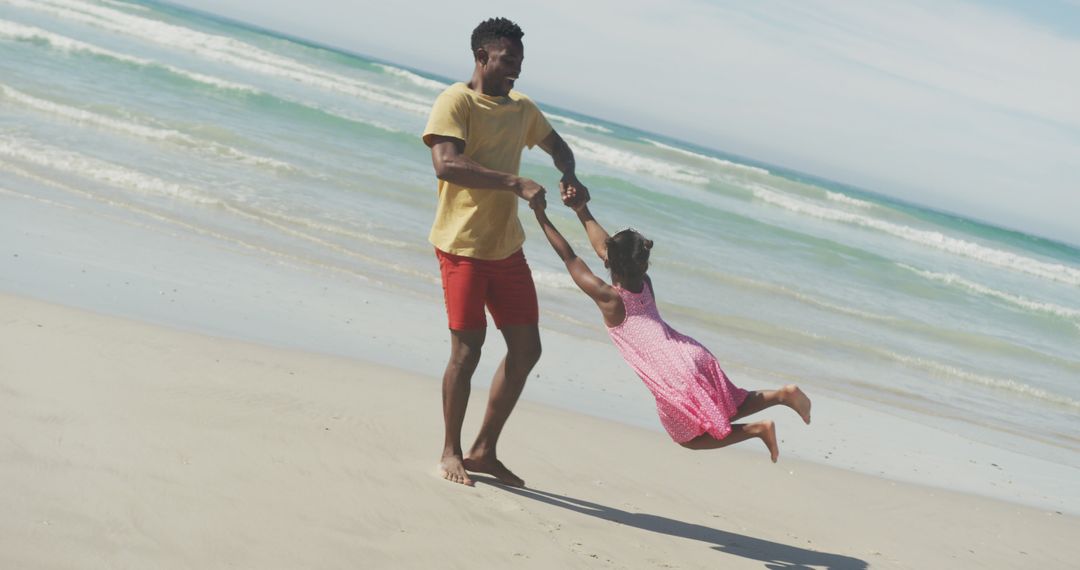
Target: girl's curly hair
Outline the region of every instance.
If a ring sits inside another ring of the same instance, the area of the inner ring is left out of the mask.
[[[607,254],[607,264],[613,277],[636,280],[644,276],[648,269],[650,252],[654,242],[647,239],[635,230],[627,229],[619,232],[606,240]]]

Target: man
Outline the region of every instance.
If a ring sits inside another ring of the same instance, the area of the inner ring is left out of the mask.
[[[522,252],[524,234],[517,213],[518,197],[533,207],[545,203],[545,189],[535,181],[518,176],[522,149],[538,145],[552,157],[555,167],[563,174],[559,188],[579,201],[588,201],[588,191],[577,179],[572,151],[529,98],[511,89],[520,74],[523,57],[522,30],[504,17],[483,21],[472,33],[471,46],[476,66],[469,82],[452,84],[436,100],[422,139],[430,148],[438,185],[438,207],[429,240],[435,247],[440,266],[451,339],[451,355],[443,377],[444,447],[440,463],[441,474],[449,481],[472,486],[468,471],[490,474],[505,484],[524,487],[524,482],[497,459],[495,444],[541,352],[536,293],[530,270]],[[462,453],[461,432],[471,386],[471,377],[478,363],[486,332],[485,304],[506,341],[507,351],[493,378],[487,409],[479,433],[467,456]]]

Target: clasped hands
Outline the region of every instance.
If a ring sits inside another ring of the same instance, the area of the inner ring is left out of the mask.
[[[559,182],[560,197],[564,205],[576,211],[580,210],[591,199],[587,187],[578,180],[575,174],[565,174]],[[524,179],[518,196],[529,202],[530,209],[541,210],[546,209],[546,190],[536,182],[528,179]]]

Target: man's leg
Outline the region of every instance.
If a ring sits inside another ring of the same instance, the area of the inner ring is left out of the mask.
[[[471,378],[478,364],[487,329],[477,329],[464,331],[451,330],[451,356],[444,373],[442,390],[444,421],[444,448],[440,462],[440,469],[444,478],[453,482],[469,485],[474,484],[467,474],[463,465],[463,453],[461,445],[461,432],[471,389]]]
[[[464,463],[465,469],[492,475],[507,485],[524,486],[524,481],[509,470],[496,457],[496,446],[499,436],[523,389],[528,375],[540,358],[541,347],[538,324],[504,326],[502,333],[507,345],[507,354],[497,369],[491,387],[487,409],[480,431]]]

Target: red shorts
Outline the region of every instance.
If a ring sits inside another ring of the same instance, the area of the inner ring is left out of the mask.
[[[538,324],[538,302],[531,271],[521,250],[502,260],[484,260],[450,254],[436,249],[436,255],[439,261],[449,324],[451,330],[485,329],[487,324],[484,308],[486,304],[498,329],[508,326]]]

